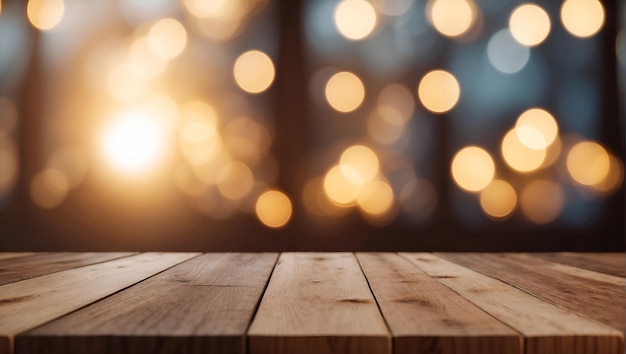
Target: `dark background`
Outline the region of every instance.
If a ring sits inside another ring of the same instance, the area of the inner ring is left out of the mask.
[[[43,78],[40,34],[31,27],[28,32],[30,54],[24,75],[18,84],[3,94],[13,97],[18,107],[20,123],[16,139],[19,150],[20,176],[13,194],[0,208],[0,251],[117,250],[220,251],[348,250],[507,251],[625,251],[625,194],[623,186],[616,192],[606,198],[601,217],[590,226],[579,228],[556,222],[546,225],[533,225],[519,218],[511,218],[502,222],[487,221],[469,225],[455,214],[450,195],[452,183],[449,171],[449,162],[454,152],[447,142],[450,128],[445,116],[437,120],[434,127],[437,139],[431,174],[439,194],[439,205],[428,222],[417,226],[397,221],[381,228],[365,223],[354,210],[332,227],[315,227],[306,217],[296,198],[293,219],[284,229],[268,230],[251,215],[239,215],[227,220],[214,221],[194,213],[180,196],[170,195],[168,207],[151,209],[148,202],[128,201],[118,197],[124,193],[124,188],[105,190],[96,188],[91,176],[68,196],[68,200],[58,208],[51,210],[38,209],[29,198],[29,183],[41,162],[41,139],[43,123],[42,99],[55,88]],[[278,30],[277,75],[273,87],[273,98],[268,98],[267,104],[275,122],[275,138],[271,149],[279,165],[278,186],[290,195],[298,196],[304,182],[301,173],[303,161],[315,153],[314,121],[308,94],[307,47],[303,38],[303,1],[281,0],[275,3]],[[607,17],[602,31],[597,37],[601,51],[597,62],[602,100],[599,113],[600,141],[624,161],[624,129],[623,125],[625,94],[620,91],[615,39],[620,27],[620,7],[618,1],[606,1],[605,5]],[[135,185],[135,189],[151,187]]]

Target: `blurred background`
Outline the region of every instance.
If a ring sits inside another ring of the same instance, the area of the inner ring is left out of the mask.
[[[624,140],[626,115],[626,8],[622,1],[419,0],[1,0],[0,5],[0,250],[159,250],[258,251],[271,250],[622,251],[625,246]]]

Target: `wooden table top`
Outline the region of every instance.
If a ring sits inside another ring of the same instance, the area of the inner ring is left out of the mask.
[[[326,353],[533,354],[624,354],[626,255],[617,253],[316,253],[125,253],[0,253],[0,353],[250,353],[321,354]]]

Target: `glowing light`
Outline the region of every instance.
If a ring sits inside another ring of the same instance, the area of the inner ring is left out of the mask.
[[[405,86],[398,84],[392,84],[385,87],[379,94],[377,100],[377,111],[383,119],[391,124],[398,125],[407,123],[413,116],[415,105],[412,94]]]
[[[499,31],[492,36],[488,43],[487,52],[490,63],[500,72],[508,74],[513,74],[523,69],[528,62],[530,55],[530,49],[526,46],[519,44],[512,36],[508,28]]]
[[[163,72],[166,66],[166,61],[162,58],[156,55],[150,46],[149,38],[144,36],[137,39],[130,45],[129,54],[133,69],[137,71],[144,79],[149,79],[154,78]]]
[[[164,154],[165,134],[162,123],[154,119],[139,112],[128,112],[109,122],[104,131],[101,142],[104,155],[110,164],[121,172],[133,175],[146,171],[155,166],[159,159]]]
[[[290,220],[292,213],[292,205],[288,196],[281,192],[276,190],[271,190],[262,194],[258,199],[256,203],[256,213],[259,220],[265,225],[271,228],[280,228],[286,225]]]
[[[324,178],[319,177],[309,180],[304,187],[302,193],[302,200],[306,209],[311,213],[318,216],[335,216],[342,213],[343,209],[332,203],[324,191]]]
[[[527,3],[519,6],[512,12],[509,21],[509,27],[512,35],[520,44],[528,46],[536,46],[542,43],[548,36],[551,28],[551,24],[549,16],[543,8],[533,3]]]
[[[375,141],[381,144],[393,144],[399,140],[405,130],[405,125],[398,120],[395,120],[393,124],[387,119],[382,118],[377,112],[372,112],[368,117],[366,125],[369,136]]]
[[[217,178],[218,188],[221,194],[225,197],[232,200],[238,200],[247,196],[252,189],[254,182],[254,177],[252,172],[246,164],[239,162],[232,162],[223,167],[220,171]]]
[[[552,144],[558,135],[558,126],[556,121],[550,113],[542,109],[536,108],[532,108],[522,113],[517,119],[515,131],[520,142],[530,149],[537,150],[545,149]]]
[[[462,0],[434,0],[430,5],[430,18],[435,29],[444,36],[451,37],[458,37],[468,32],[471,27],[475,23],[476,17],[474,6],[470,1]]]
[[[192,101],[185,104],[181,109],[181,121],[179,127],[179,142],[181,150],[186,160],[191,164],[196,166],[208,163],[218,154],[222,147],[222,141],[217,131],[218,127],[218,118],[212,106],[205,102],[201,101]]]
[[[444,113],[452,109],[457,103],[460,96],[460,87],[458,82],[452,74],[446,71],[440,70],[434,70],[425,75],[420,82],[418,88],[418,95],[425,108],[434,113]]]
[[[540,168],[545,168],[551,166],[556,162],[559,157],[561,153],[562,147],[561,139],[557,136],[557,137],[554,141],[546,150],[546,156]]]
[[[519,139],[515,128],[507,133],[502,140],[501,149],[502,155],[506,163],[514,170],[525,173],[537,170],[542,166],[546,157],[546,150],[533,150],[524,145]]]
[[[134,100],[139,97],[146,87],[146,78],[142,75],[142,71],[135,65],[128,63],[123,63],[112,68],[108,75],[107,80],[109,91],[115,99],[121,102],[129,102]]]
[[[69,184],[65,176],[61,171],[54,169],[45,169],[36,175],[31,182],[30,189],[31,198],[36,205],[42,208],[49,209],[55,208],[61,204],[64,201],[69,190]]]
[[[357,198],[357,204],[360,209],[367,214],[374,216],[380,216],[388,213],[393,205],[394,199],[393,191],[387,182],[375,180],[368,182],[364,185]]]
[[[184,0],[183,2],[187,10],[194,16],[204,19],[215,19],[226,18],[241,17],[246,10],[247,2],[239,0],[214,0],[210,1],[200,0]]]
[[[531,182],[523,188],[520,198],[520,206],[523,213],[530,221],[539,224],[546,224],[556,219],[562,211],[565,200],[564,192],[559,184],[548,180],[537,180]]]
[[[148,35],[148,43],[154,54],[163,59],[172,59],[180,55],[186,46],[187,42],[187,34],[183,24],[172,18],[166,18],[158,21],[151,26]]]
[[[495,166],[492,158],[486,150],[475,146],[470,146],[462,149],[453,157],[451,168],[452,177],[459,187],[471,192],[477,192],[488,186],[492,181],[495,174]]]
[[[507,182],[500,180],[494,180],[484,189],[480,193],[480,204],[483,210],[487,215],[498,219],[508,217],[513,211],[517,203],[517,196],[515,190]]]
[[[567,159],[567,168],[572,178],[577,182],[583,185],[590,186],[601,183],[609,174],[611,164],[609,155],[605,149],[596,142],[588,141],[584,141],[575,145],[568,154]]]
[[[252,119],[247,117],[239,117],[229,121],[223,131],[224,142],[229,151],[232,155],[243,159],[255,161],[259,159],[262,155],[266,153],[271,143],[271,136],[267,128],[263,125],[256,122]]]
[[[275,70],[272,61],[267,54],[257,50],[251,50],[240,55],[235,62],[233,71],[235,80],[240,87],[240,88],[249,93],[257,94],[267,90],[274,80],[275,74]]]
[[[352,182],[350,179],[346,178],[340,166],[333,166],[327,173],[324,178],[324,189],[330,200],[340,206],[346,206],[353,205],[360,191],[361,186]]]
[[[360,79],[355,74],[348,72],[339,72],[331,77],[326,84],[325,91],[326,98],[329,104],[336,110],[343,113],[351,112],[358,108],[364,100],[365,92],[364,86]]]
[[[64,0],[29,0],[27,7],[27,16],[33,26],[40,30],[46,31],[52,29],[58,25],[63,18],[65,11],[65,7]]]
[[[399,16],[406,13],[410,9],[413,4],[413,0],[373,0],[374,7],[383,14],[389,16]]]
[[[602,3],[596,0],[567,0],[562,5],[560,15],[564,26],[568,32],[577,37],[586,38],[595,35],[603,26],[605,19],[605,12]]]
[[[87,173],[88,165],[87,159],[84,152],[76,148],[68,146],[65,146],[54,151],[48,162],[48,167],[62,172],[67,180],[69,188],[74,188],[79,185]]]
[[[362,40],[372,33],[377,23],[377,18],[375,10],[369,2],[362,0],[342,0],[337,5],[334,15],[335,25],[341,35],[350,40]]]
[[[348,148],[342,153],[339,164],[341,171],[347,179],[356,184],[362,184],[373,179],[379,171],[379,162],[377,156],[370,148],[360,145],[355,145]]]
[[[610,166],[609,171],[606,177],[599,183],[592,186],[596,191],[604,193],[611,193],[618,189],[622,184],[624,176],[624,166],[620,160],[616,157],[614,155],[610,155]]]

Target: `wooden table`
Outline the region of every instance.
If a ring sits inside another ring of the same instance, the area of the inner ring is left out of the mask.
[[[537,354],[623,354],[624,350],[626,256],[617,253],[603,254],[557,253],[550,254],[416,253],[0,253],[0,353],[279,353],[302,354],[344,353]]]

